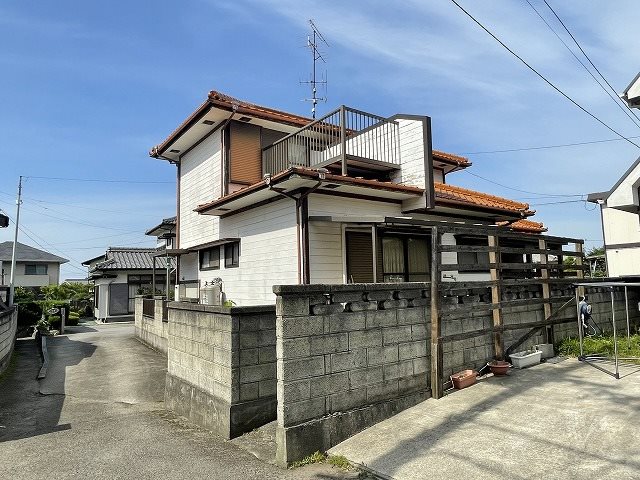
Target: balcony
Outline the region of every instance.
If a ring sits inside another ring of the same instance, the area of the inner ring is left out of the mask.
[[[347,107],[342,106],[336,110],[277,141],[262,150],[263,174],[275,174],[295,166],[314,168],[326,168],[332,171],[339,171],[342,175],[355,174],[370,171],[387,172],[400,169],[399,124],[395,121]]]

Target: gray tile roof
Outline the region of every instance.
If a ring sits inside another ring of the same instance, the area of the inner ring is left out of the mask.
[[[105,254],[105,260],[96,264],[94,270],[108,271],[109,270],[126,270],[153,269],[153,255],[159,253],[156,249],[152,248],[109,247]],[[165,260],[165,256],[157,256],[155,264],[157,269],[166,268]],[[175,268],[176,264],[174,257],[169,257],[169,264],[170,268]]]
[[[61,264],[70,261],[64,258],[30,246],[17,242],[16,260],[19,262],[36,262],[57,263]],[[0,243],[0,261],[6,262],[12,259],[13,241],[7,241]]]

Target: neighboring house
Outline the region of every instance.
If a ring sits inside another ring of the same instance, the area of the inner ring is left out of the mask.
[[[628,104],[630,108],[640,108],[640,73],[638,73],[632,81],[627,87],[621,96],[622,99]]]
[[[609,191],[588,194],[587,200],[600,205],[602,226],[608,276],[615,277],[640,275],[640,159],[639,157]]]
[[[167,139],[151,150],[150,155],[177,165],[177,200],[176,239],[170,254],[178,256],[178,283],[202,286],[220,277],[226,297],[240,305],[273,304],[273,284],[426,281],[430,279],[430,230],[421,228],[418,222],[433,220],[497,226],[519,233],[504,247],[539,244],[535,235],[546,230],[542,224],[525,219],[535,214],[527,204],[451,185],[449,181],[455,172],[472,166],[466,158],[432,149],[430,117],[399,114],[386,118],[344,107],[316,120],[252,104],[214,91]],[[442,256],[443,263],[472,265],[489,264],[489,254],[472,247],[487,244],[487,235],[446,234],[441,243],[469,245],[468,250],[457,254],[451,250]],[[489,280],[489,266],[483,272],[475,268],[443,274],[445,280]],[[502,259],[510,263],[535,261],[529,255],[504,253]],[[522,269],[513,272],[514,277],[525,275]]]
[[[101,321],[123,321],[132,320],[135,309],[135,297],[142,294],[149,295],[163,295],[166,289],[166,258],[158,255],[158,249],[150,248],[109,247],[105,254],[88,260],[82,263],[89,268],[89,278],[94,284],[94,317]],[[175,262],[174,258],[169,258],[170,273],[175,269]],[[173,289],[173,281],[169,287]]]
[[[18,242],[16,252],[16,266],[15,285],[25,287],[41,287],[47,285],[55,285],[59,284],[60,276],[60,265],[69,261],[69,260],[42,250]],[[0,243],[0,286],[8,286],[10,281],[11,273],[11,266],[13,246],[13,242],[9,241]]]

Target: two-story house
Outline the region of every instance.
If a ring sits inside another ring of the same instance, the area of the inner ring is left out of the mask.
[[[18,242],[16,250],[16,272],[14,280],[16,286],[32,288],[36,288],[48,285],[58,285],[60,281],[60,268],[61,264],[67,263],[69,260],[42,250]],[[0,287],[9,285],[11,274],[11,267],[13,248],[13,241],[0,242]]]
[[[523,203],[455,186],[448,182],[452,173],[472,166],[466,158],[432,149],[430,117],[400,114],[387,118],[343,106],[317,120],[249,103],[212,90],[205,101],[162,142],[151,150],[150,156],[173,163],[177,169],[177,210],[175,246],[170,253],[178,257],[178,283],[202,286],[216,278],[222,279],[225,296],[241,306],[274,303],[273,284],[427,281],[430,274],[430,230],[419,228],[421,219],[497,226],[523,233],[521,242],[537,242],[532,235],[546,231],[542,224],[525,219],[535,214]],[[442,262],[454,264],[488,263],[488,254],[470,251],[443,254]],[[447,234],[441,239],[444,244],[486,245],[487,237]],[[489,279],[489,268],[484,271],[443,271],[445,280]],[[509,262],[532,261],[517,254]]]

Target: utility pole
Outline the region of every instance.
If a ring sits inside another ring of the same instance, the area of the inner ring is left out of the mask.
[[[19,177],[18,193],[16,203],[16,214],[15,229],[11,264],[10,283],[10,287],[8,303],[10,307],[14,305],[15,282],[16,260],[17,245],[19,225],[20,211],[20,207],[22,202],[21,198],[22,190],[22,176]]]

